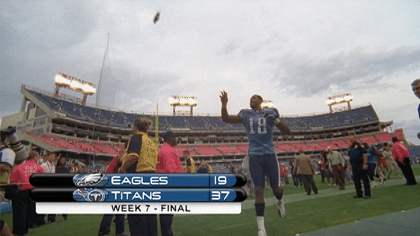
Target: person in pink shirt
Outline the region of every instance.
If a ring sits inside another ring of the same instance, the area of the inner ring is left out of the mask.
[[[173,147],[177,146],[177,141],[175,136],[174,135],[171,131],[169,131],[162,137],[164,138],[164,142],[160,149],[159,153],[158,154],[158,163],[156,166],[156,172],[159,173],[183,173],[183,170],[182,165]]]
[[[156,166],[156,173],[183,173],[182,165],[173,147],[177,145],[177,139],[171,131],[167,131],[163,136],[164,142],[158,154],[158,163]],[[172,236],[174,235],[171,229],[171,227],[173,220],[173,215],[167,214],[160,214],[160,224],[161,228],[162,236]]]
[[[29,193],[34,187],[29,183],[29,179],[32,174],[37,173],[45,173],[44,169],[36,163],[39,156],[37,152],[31,151],[28,156],[25,162],[15,167],[11,173],[9,179],[11,183],[15,183],[21,186],[19,190],[12,200],[13,210],[13,233],[16,235],[24,235],[28,233],[28,229],[36,227],[35,222],[36,219],[35,204],[29,197]]]
[[[287,165],[286,167],[284,163],[281,163],[279,167],[280,172],[280,176],[281,182],[280,180],[281,185],[288,184],[289,184],[288,177],[288,170]],[[284,182],[284,183],[282,182],[283,180]]]
[[[402,172],[406,179],[406,184],[404,185],[416,185],[417,183],[412,170],[410,163],[410,158],[409,153],[407,149],[404,144],[400,142],[398,138],[394,137],[392,138],[393,146],[391,151],[393,157],[397,163]]]

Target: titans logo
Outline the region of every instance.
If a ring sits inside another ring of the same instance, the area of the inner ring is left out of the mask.
[[[107,191],[105,191],[100,189],[84,188],[80,188],[82,189],[78,189],[73,192],[73,197],[76,201],[95,202],[101,202],[105,201],[108,195]]]

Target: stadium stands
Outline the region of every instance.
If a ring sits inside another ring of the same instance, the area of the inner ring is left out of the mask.
[[[205,118],[201,117],[185,117],[186,121],[189,125],[190,126],[195,128],[198,127],[208,127],[208,122]]]
[[[28,91],[53,110],[64,112],[70,117],[84,122],[88,121],[116,127],[127,127],[127,124],[132,124],[135,119],[139,115],[131,113],[127,113],[107,110],[106,109],[90,107],[48,96],[42,93],[28,89]],[[281,119],[294,130],[301,130],[328,129],[364,123],[372,121],[378,122],[379,120],[372,106],[357,108],[351,110],[330,114],[330,113],[311,116],[297,117],[285,117]],[[186,128],[202,130],[206,130],[210,128],[217,130],[221,129],[224,130],[243,130],[242,124],[228,124],[222,121],[220,117],[205,117],[163,116],[159,116],[159,130],[179,128]],[[148,118],[154,120],[154,117],[146,115],[140,115]]]
[[[208,117],[205,119],[207,119],[210,126],[216,128],[229,128],[230,126],[231,125],[222,121],[221,117]]]
[[[31,102],[41,107],[64,114],[58,117],[50,117],[51,128],[44,130],[48,133],[25,131],[38,143],[45,143],[47,148],[51,146],[61,150],[76,153],[82,153],[94,156],[113,156],[119,154],[124,147],[123,143],[131,134],[131,126],[137,117],[145,117],[152,120],[155,126],[155,116],[130,112],[117,111],[89,106],[84,106],[70,100],[53,96],[49,93],[23,86],[23,94],[30,93]],[[342,150],[348,147],[350,143],[347,137],[349,133],[356,133],[361,141],[371,144],[390,142],[393,135],[403,140],[404,135],[401,129],[392,134],[380,130],[387,126],[380,122],[372,105],[369,105],[333,113],[317,114],[304,116],[282,117],[282,121],[288,125],[295,134],[283,136],[278,130],[274,130],[274,138],[275,146],[280,158],[286,160],[292,158],[300,148],[311,155],[317,155],[323,150],[329,147]],[[185,149],[190,150],[191,155],[208,161],[214,164],[239,163],[248,150],[248,144],[245,130],[242,124],[231,124],[223,122],[220,116],[177,116],[159,115],[158,120],[158,127],[160,135],[170,129],[179,135],[179,145],[174,148],[179,157]],[[20,129],[34,130],[29,121],[23,121]],[[44,114],[50,114],[47,110]],[[47,130],[51,130],[49,134]]]
[[[348,139],[342,140],[335,139],[331,139],[330,142],[332,144],[339,148],[345,148],[349,147],[351,143],[350,142]]]
[[[357,108],[350,110],[337,113],[329,114],[316,115],[312,116],[300,117],[292,117],[294,118],[287,117],[281,119],[293,129],[299,130],[316,129],[329,129],[344,126],[354,125],[369,122],[379,121],[374,110],[372,106],[367,106],[365,107]]]
[[[246,151],[239,149],[236,145],[224,144],[218,144],[216,147],[218,151],[219,151],[223,154],[246,154]]]
[[[276,149],[277,152],[288,151],[297,152],[298,150],[297,148],[288,144],[282,143],[275,143]]]
[[[166,119],[168,123],[170,128],[187,128],[189,126],[186,121],[185,117],[181,116],[167,116]]]
[[[374,137],[369,134],[363,134],[365,135],[361,135],[359,139],[363,142],[365,142],[370,145],[371,144],[379,143],[378,142]]]
[[[119,154],[124,147],[124,144],[117,144],[101,142],[87,142],[83,139],[71,138],[67,138],[50,134],[45,134],[38,136],[29,131],[23,130],[23,131],[40,141],[52,146],[57,147],[63,150],[80,153],[103,154],[115,156]],[[186,145],[178,145],[174,148],[178,156],[182,156],[183,150],[189,150],[192,156],[197,156],[201,158],[209,158],[210,163],[225,163],[233,161],[241,161],[241,157],[237,158],[236,155],[245,156],[248,148],[248,143],[242,143],[232,144],[222,143],[213,145],[208,144]],[[294,155],[301,148],[307,151],[319,152],[326,149],[328,146],[339,149],[346,148],[350,145],[348,138],[341,139],[333,139],[313,141],[293,142],[275,142],[276,151],[280,153],[291,153]],[[377,144],[383,142],[391,142],[392,137],[390,133],[379,132],[372,135],[365,134],[360,137],[360,141],[366,141],[370,144]],[[374,141],[373,136],[379,136],[377,135],[387,137],[390,139],[381,139],[381,141]],[[396,130],[395,134],[402,134],[402,130]],[[234,155],[231,157],[223,157],[223,155]],[[416,156],[419,153],[415,152]]]
[[[380,142],[389,142],[392,138],[392,134],[385,132],[379,132],[375,134],[376,139]]]
[[[194,150],[196,151],[198,155],[202,155],[206,156],[211,155],[221,155],[222,153],[216,149],[212,147],[209,145],[195,145]]]

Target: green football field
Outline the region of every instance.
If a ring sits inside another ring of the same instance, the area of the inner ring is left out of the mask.
[[[387,180],[384,184],[372,189],[372,199],[352,199],[355,194],[353,185],[346,183],[346,190],[340,191],[333,186],[329,188],[327,184],[320,184],[320,176],[314,176],[319,191],[318,195],[307,195],[302,187],[295,188],[289,179],[290,184],[284,186],[286,217],[282,219],[278,215],[275,200],[270,190],[266,189],[265,194],[266,199],[265,218],[266,231],[268,235],[294,235],[344,224],[391,213],[399,212],[420,207],[420,184],[413,186],[404,186],[405,179],[397,179],[396,174],[392,173],[391,180]],[[217,236],[232,235],[257,235],[257,227],[254,209],[254,199],[247,199],[242,205],[242,212],[238,215],[175,215],[172,229],[177,236],[213,235]],[[35,229],[30,229],[28,235],[40,236],[47,235],[97,235],[102,215],[69,215],[68,220],[64,220],[61,216],[57,216],[57,222],[47,224]],[[12,213],[0,215],[12,229]],[[419,182],[420,165],[413,165],[413,170]],[[110,236],[115,234],[115,224],[112,223]],[[130,231],[126,221],[126,232]]]

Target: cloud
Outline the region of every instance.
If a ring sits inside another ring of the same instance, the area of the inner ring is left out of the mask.
[[[1,37],[6,39],[6,48],[11,50],[23,44],[27,44],[33,49],[43,50],[52,48],[59,49],[66,49],[85,41],[89,35],[96,26],[96,20],[95,15],[100,8],[101,10],[101,5],[91,1],[87,2],[64,1],[58,2],[53,1],[46,4],[41,4],[35,1],[25,1],[25,5],[15,1],[6,1],[2,3],[3,12],[2,17],[2,25],[5,35]]]
[[[89,52],[83,51],[84,55],[80,57],[81,50],[76,48],[83,45],[89,38],[97,25],[96,15],[101,7],[100,2],[60,1],[61,2],[50,1],[42,4],[38,1],[2,1],[0,15],[0,49],[2,53],[0,59],[1,68],[0,73],[2,80],[1,92],[2,100],[0,116],[6,115],[5,110],[11,110],[18,111],[21,98],[19,91],[20,85],[23,83],[42,88],[52,92],[54,75],[62,69],[64,73],[69,73],[74,76],[84,79],[88,76],[97,76],[89,65],[93,64]],[[73,65],[77,65],[79,74],[73,74],[74,70],[65,69]]]
[[[420,66],[420,48],[416,47],[400,47],[392,50],[382,51],[370,51],[362,47],[358,47],[350,51],[338,53],[326,57],[309,55],[300,53],[290,53],[277,57],[270,58],[268,61],[272,64],[272,71],[273,77],[271,80],[280,84],[282,89],[287,89],[288,94],[298,97],[311,96],[315,94],[325,92],[332,85],[349,90],[354,90],[367,88],[375,86],[384,88],[392,85],[385,82],[383,79],[388,76],[400,71],[412,72]]]
[[[179,84],[180,76],[175,74],[163,73],[151,73],[147,71],[140,70],[134,71],[132,69],[121,66],[118,69],[118,75],[121,79],[118,85],[118,92],[114,104],[115,108],[148,112],[154,111],[156,103],[167,103],[167,98],[172,94],[176,95],[184,90]],[[168,96],[161,96],[164,94],[168,94]]]

